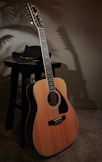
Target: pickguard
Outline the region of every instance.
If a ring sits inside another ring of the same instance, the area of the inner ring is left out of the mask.
[[[59,113],[61,114],[62,113],[66,113],[68,110],[68,105],[66,101],[61,93],[58,89],[56,89],[60,95],[61,97],[61,101],[59,107]]]

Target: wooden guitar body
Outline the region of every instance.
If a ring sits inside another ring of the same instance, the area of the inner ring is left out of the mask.
[[[47,80],[45,79],[39,81],[34,84],[33,89],[33,94],[35,98],[37,105],[37,111],[34,122],[32,135],[33,139],[33,143],[38,153],[42,155],[43,156],[51,156],[61,151],[67,147],[73,142],[76,137],[78,130],[78,120],[75,112],[72,106],[68,100],[67,97],[67,92],[66,85],[63,79],[59,78],[54,78],[54,82],[56,89],[54,93],[52,93],[52,99],[54,94],[56,97],[57,95],[57,100],[55,100],[55,102],[51,104],[50,103],[49,99],[51,96],[49,95],[51,92],[48,91],[48,87]]]

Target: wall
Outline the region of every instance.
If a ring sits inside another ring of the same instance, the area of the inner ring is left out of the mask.
[[[49,50],[52,54],[51,60],[62,63],[61,69],[56,69],[56,75],[61,77],[65,80],[67,84],[68,94],[70,100],[75,107],[86,108],[102,108],[102,92],[101,88],[102,78],[101,72],[102,66],[101,62],[102,58],[102,53],[101,55],[102,47],[101,43],[102,41],[102,37],[101,2],[93,1],[90,0],[90,3],[88,0],[84,1],[68,0],[41,0],[43,1],[37,0],[30,0],[29,2],[37,4],[39,8],[45,27]],[[28,1],[24,0],[22,2],[13,0],[4,0],[0,2],[0,75],[7,76],[10,74],[10,70],[4,66],[3,62],[7,57],[11,56],[13,51],[20,52],[24,51],[25,45],[40,45],[37,31],[34,25],[30,24],[25,6]]]

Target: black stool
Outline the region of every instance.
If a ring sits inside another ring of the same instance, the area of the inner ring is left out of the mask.
[[[25,124],[28,111],[29,106],[26,94],[26,86],[27,86],[31,76],[31,74],[34,74],[35,76],[35,81],[42,79],[42,74],[44,71],[44,69],[43,64],[35,62],[20,63],[16,63],[12,58],[9,58],[4,61],[5,66],[7,66],[11,68],[11,76],[10,95],[8,108],[5,123],[5,127],[7,130],[12,129],[13,125],[14,113],[16,105],[17,106],[19,106],[16,101],[17,94],[18,82],[18,78],[20,73],[21,73],[22,79],[22,89],[21,106],[21,114],[20,127],[20,131],[19,144],[21,147],[25,147],[26,146],[25,135]],[[61,63],[52,63],[52,67],[54,76],[55,76],[55,68],[59,68],[61,65]]]

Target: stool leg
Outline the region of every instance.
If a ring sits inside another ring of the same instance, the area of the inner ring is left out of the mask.
[[[29,106],[26,94],[26,90],[27,82],[28,78],[30,78],[30,76],[24,73],[22,73],[22,105],[21,116],[20,127],[20,131],[19,144],[21,147],[25,147],[26,146],[25,133],[25,126],[27,118],[28,110],[29,110]]]
[[[18,82],[18,78],[19,72],[14,68],[12,68],[11,75],[10,91],[9,103],[8,108],[8,109],[5,122],[5,127],[8,131],[8,129],[12,129],[13,126],[14,112],[16,102],[17,90]]]

